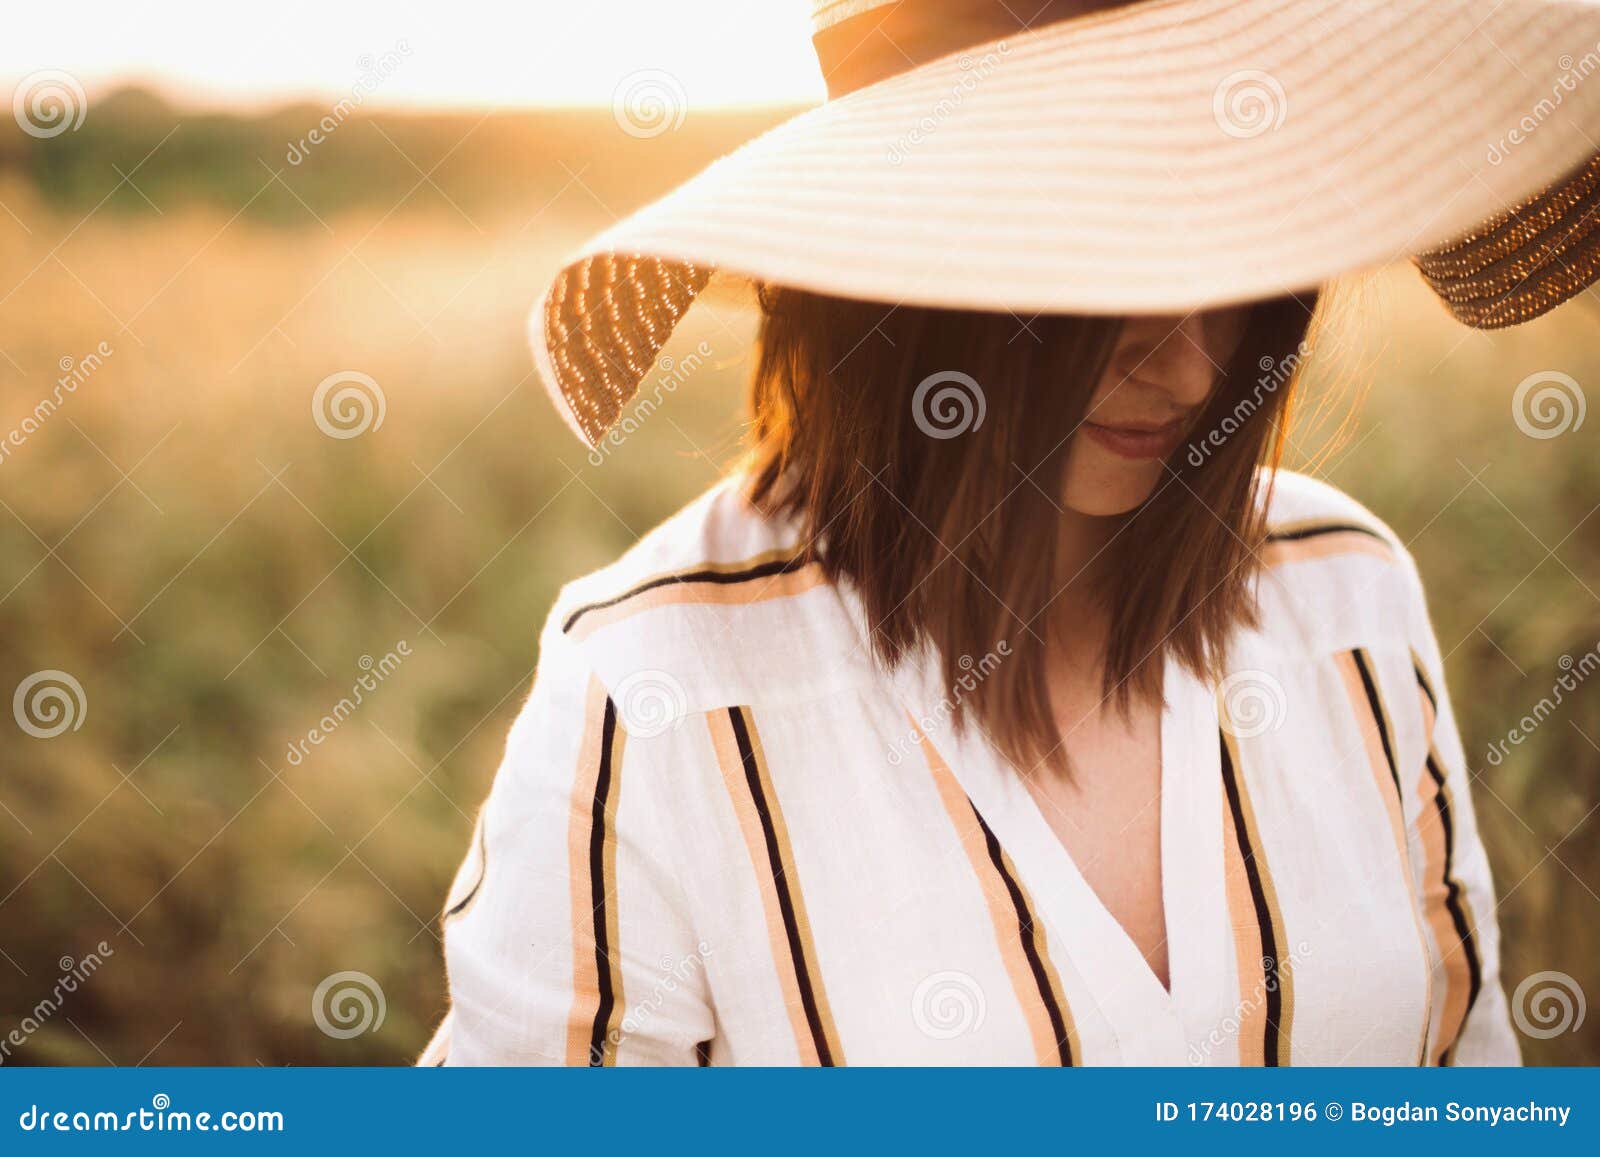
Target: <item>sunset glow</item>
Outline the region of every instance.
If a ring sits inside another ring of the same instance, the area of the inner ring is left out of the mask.
[[[8,33],[0,42],[0,80],[8,90],[23,76],[43,70],[67,71],[91,93],[125,83],[140,83],[193,103],[257,106],[293,99],[337,99],[363,84],[376,60],[398,61],[366,95],[371,104],[430,107],[609,104],[624,79],[643,71],[660,71],[678,83],[690,107],[810,102],[821,98],[823,88],[811,53],[804,0],[587,0],[583,3],[512,5],[485,0],[453,0],[450,4],[353,0],[337,5],[290,0],[270,5],[214,5],[182,0],[137,7],[109,0],[82,0],[68,21],[50,6],[23,6],[8,14]]]

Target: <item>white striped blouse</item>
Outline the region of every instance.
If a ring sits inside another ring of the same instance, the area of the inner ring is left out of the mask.
[[[759,517],[730,478],[641,540],[620,561],[565,588],[542,636],[538,671],[443,915],[451,1007],[423,1064],[1097,1064],[1208,1065],[1517,1063],[1518,1053],[1499,980],[1495,899],[1472,808],[1468,776],[1414,562],[1390,530],[1360,505],[1322,482],[1280,471],[1271,490],[1268,561],[1259,584],[1260,626],[1235,637],[1226,678],[1211,685],[1168,663],[1161,731],[1161,857],[1171,985],[1165,987],[1080,874],[1019,776],[975,728],[954,729],[951,709],[1005,654],[973,656],[965,686],[945,687],[931,659],[884,674],[868,655],[859,604],[802,557],[796,528]]]

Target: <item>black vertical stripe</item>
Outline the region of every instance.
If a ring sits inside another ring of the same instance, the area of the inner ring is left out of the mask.
[[[1071,1068],[1075,1063],[1071,1048],[1070,1035],[1063,1013],[1057,1001],[1038,947],[1038,932],[1026,896],[1008,868],[1003,849],[981,814],[969,798],[968,802],[982,831],[990,860],[1002,879],[1017,915],[1023,948],[1057,1041],[1059,1059],[1062,1066]]]
[[[1446,906],[1468,963],[1469,983],[1468,998],[1458,1035],[1464,1031],[1482,987],[1482,964],[1463,903],[1462,888],[1453,873],[1455,833],[1445,773],[1431,749],[1426,764],[1428,771],[1436,786],[1435,800],[1444,834],[1444,856],[1443,871],[1447,889]],[[1456,1042],[1452,1043],[1441,1057],[1441,1063],[1450,1065]]]
[[[1266,1004],[1263,1058],[1265,1065],[1275,1067],[1281,1064],[1282,1011],[1281,970],[1276,933],[1263,879],[1250,839],[1238,777],[1225,734],[1220,737],[1222,776],[1242,860],[1245,868],[1257,919],[1262,951],[1263,983],[1266,990]]]
[[[712,1042],[709,1038],[698,1042],[695,1047],[696,1062],[699,1067],[709,1067],[711,1063],[711,1056]]]
[[[1447,890],[1446,904],[1468,964],[1469,986],[1467,1005],[1458,1034],[1464,1031],[1482,988],[1482,964],[1465,908],[1462,885],[1454,876],[1455,829],[1446,772],[1439,762],[1430,734],[1426,768],[1436,787],[1435,802],[1444,836],[1444,860],[1442,869]],[[1438,700],[1422,665],[1414,660],[1414,671],[1419,687],[1433,709],[1437,726]],[[1450,1065],[1456,1041],[1441,1057],[1441,1063]]]
[[[608,896],[604,852],[607,823],[607,806],[613,782],[612,755],[617,723],[615,705],[608,695],[605,703],[598,771],[592,808],[589,861],[594,932],[596,972],[599,997],[593,1023],[589,1054],[591,1067],[603,1066],[609,1023],[617,999],[612,983],[611,953],[614,947],[608,943],[608,905],[614,901]]]
[[[803,1007],[821,1066],[832,1067],[835,1063],[823,1024],[805,954],[797,917],[771,812],[771,807],[762,786],[760,773],[742,708],[731,707],[728,713],[750,793],[760,820]]]
[[[1438,708],[1437,699],[1430,682],[1420,664],[1415,658],[1415,654],[1413,651],[1414,665],[1414,672],[1419,686],[1436,715]]]
[[[1395,789],[1397,801],[1403,803],[1403,795],[1394,748],[1386,720],[1387,716],[1364,648],[1356,648],[1350,652],[1359,673],[1372,715],[1379,734],[1385,757]]]
[[[1387,717],[1369,658],[1364,648],[1354,648],[1349,652],[1359,674],[1372,718],[1379,735],[1387,767],[1390,773],[1403,832],[1406,828],[1404,794],[1399,774],[1398,763],[1388,725]],[[1418,1060],[1419,1065],[1426,1064],[1428,1031],[1425,1024]],[[1406,848],[1401,848],[1403,862],[1409,864],[1409,855]]]

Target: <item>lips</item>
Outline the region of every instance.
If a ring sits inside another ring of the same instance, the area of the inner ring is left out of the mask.
[[[1084,432],[1109,451],[1121,457],[1137,460],[1164,459],[1174,450],[1182,439],[1187,423],[1186,419],[1178,419],[1161,425],[1122,425],[1085,422],[1083,428]]]

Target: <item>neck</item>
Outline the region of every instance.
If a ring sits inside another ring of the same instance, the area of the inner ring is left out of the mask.
[[[1052,624],[1066,628],[1053,633],[1060,643],[1055,649],[1064,659],[1069,654],[1074,667],[1087,665],[1098,670],[1103,653],[1108,618],[1099,594],[1110,545],[1122,523],[1122,519],[1088,515],[1067,508],[1058,520],[1054,574],[1057,593],[1049,618]]]
[[[1065,588],[1061,597],[1084,601],[1105,564],[1108,548],[1121,525],[1122,519],[1084,514],[1068,508],[1064,511],[1058,521],[1056,544],[1055,576],[1058,588]]]

